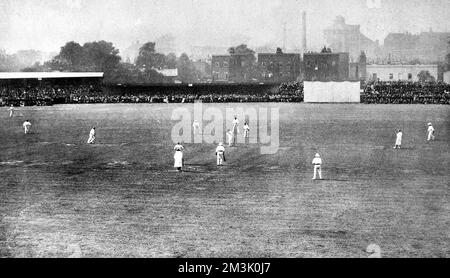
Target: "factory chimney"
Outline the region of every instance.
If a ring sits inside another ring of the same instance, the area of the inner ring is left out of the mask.
[[[302,16],[302,50],[304,54],[307,50],[307,42],[306,25],[306,13],[307,12],[303,11]]]

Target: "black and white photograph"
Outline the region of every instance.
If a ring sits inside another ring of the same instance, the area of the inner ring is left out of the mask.
[[[240,273],[269,274],[276,269],[269,259],[328,258],[450,258],[450,0],[17,0],[0,0],[0,258],[137,258],[182,260],[171,272],[207,275]],[[188,259],[218,259],[231,258],[235,263],[193,265]]]

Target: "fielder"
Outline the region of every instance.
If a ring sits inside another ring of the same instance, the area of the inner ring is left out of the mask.
[[[183,153],[184,147],[179,143],[176,144],[174,148],[175,153],[174,156],[174,168],[177,168],[177,171],[181,172],[182,171],[183,163]]]
[[[197,134],[201,134],[200,131],[200,125],[198,121],[196,120],[194,120],[193,124],[194,134],[199,133]]]
[[[320,174],[319,175],[319,179],[322,179],[321,170],[322,160],[319,154],[317,152],[315,156],[315,157],[312,162],[313,166],[314,164],[314,169],[313,180],[316,180],[316,173]]]
[[[244,138],[249,138],[249,133],[250,129],[248,124],[246,121],[243,128],[244,130]]]
[[[11,103],[10,110],[9,108],[10,112],[9,116],[10,118],[13,117],[14,112],[14,108],[12,104]]]
[[[434,140],[435,140],[434,131],[435,131],[431,123],[428,123],[428,131],[427,129],[428,134],[427,141]]]
[[[226,161],[225,154],[225,149],[222,142],[220,142],[218,147],[216,148],[217,166],[221,166],[224,164],[222,163]]]
[[[89,137],[87,143],[90,144],[94,144],[94,142],[96,138],[96,129],[97,128],[93,127],[90,132],[89,135]]]
[[[226,135],[227,135],[228,145],[230,147],[232,146],[233,138],[234,136],[232,131],[228,129]]]
[[[396,135],[396,142],[394,148],[394,149],[398,149],[396,148],[400,149],[401,148],[402,138],[403,134],[401,130],[399,129]]]
[[[239,132],[239,119],[238,121],[237,117],[236,115],[233,121],[233,145],[236,145],[237,143],[237,135]]]
[[[27,120],[23,123],[24,133],[27,134],[29,133],[31,128],[31,124],[29,120]]]

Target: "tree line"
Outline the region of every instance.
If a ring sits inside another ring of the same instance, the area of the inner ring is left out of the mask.
[[[154,42],[147,42],[139,49],[139,53],[135,63],[123,62],[118,50],[111,42],[101,41],[88,42],[82,45],[76,42],[72,41],[65,44],[60,50],[58,55],[43,64],[36,64],[30,67],[25,68],[21,71],[42,71],[81,72],[104,72],[104,83],[109,84],[132,84],[161,83],[172,82],[157,71],[167,69],[178,69],[178,80],[184,83],[193,83],[199,81],[200,77],[200,73],[194,66],[193,62],[185,52],[178,57],[173,53],[166,55],[161,53],[157,53]]]

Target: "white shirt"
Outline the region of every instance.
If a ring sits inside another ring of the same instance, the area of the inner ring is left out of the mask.
[[[238,119],[234,119],[233,122],[233,128],[239,124],[239,120]]]
[[[233,137],[233,133],[234,132],[230,131],[226,133],[229,138],[232,138]]]
[[[90,138],[91,137],[95,136],[95,129],[91,129],[89,136],[90,134]]]
[[[195,128],[199,128],[200,126],[200,125],[198,121],[194,121],[193,126]]]
[[[322,160],[319,156],[319,158],[315,158],[313,159],[312,164],[317,165],[321,165],[322,164]]]
[[[179,151],[181,151],[185,148],[181,145],[177,144],[174,148],[174,150]]]
[[[434,128],[431,126],[428,127],[428,132],[434,132]]]
[[[26,128],[32,125],[31,124],[29,121],[25,121],[23,124],[23,127]]]
[[[243,128],[245,132],[246,131],[249,131],[250,129],[248,125],[246,123]]]
[[[398,132],[397,135],[397,140],[401,140],[402,138],[402,132]]]
[[[218,146],[216,149],[216,153],[223,152],[225,152],[225,150],[224,146]]]

